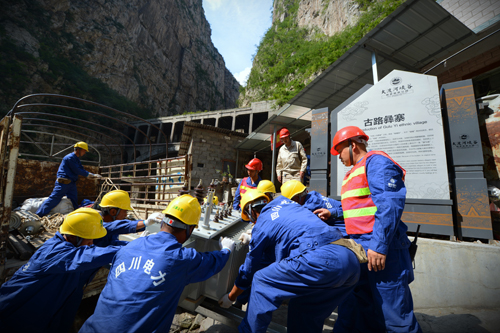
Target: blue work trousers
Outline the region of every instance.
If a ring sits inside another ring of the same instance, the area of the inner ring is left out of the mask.
[[[338,319],[334,326],[333,333],[352,332],[422,332],[413,312],[413,302],[410,290],[409,283],[413,281],[413,271],[408,249],[390,249],[387,255],[385,269],[377,272],[368,270],[367,264],[361,264],[361,273],[359,281],[354,290],[339,307],[338,314]],[[361,244],[364,246],[369,244]]]
[[[73,205],[74,209],[78,209],[77,198],[77,190],[76,183],[72,182],[69,184],[62,184],[56,181],[54,188],[49,198],[45,200],[36,213],[38,216],[42,217],[48,214],[55,207],[60,203],[61,199],[65,196],[70,199]]]
[[[284,259],[258,271],[253,277],[249,305],[244,319],[238,328],[240,332],[265,332],[272,318],[272,312],[278,308],[284,300],[289,299],[288,309],[287,332],[322,332],[324,321],[353,289],[359,278],[359,263],[353,252],[346,248],[338,245],[326,245],[303,253],[296,257]]]

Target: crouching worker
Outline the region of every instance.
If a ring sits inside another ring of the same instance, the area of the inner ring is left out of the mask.
[[[282,195],[308,209],[318,216],[318,217],[329,225],[337,227],[344,237],[348,237],[345,226],[342,207],[340,201],[326,197],[315,191],[308,192],[306,187],[298,180],[289,180],[281,186]]]
[[[240,332],[265,332],[271,320],[273,311],[279,307],[284,300],[289,300],[288,307],[287,326],[288,332],[322,332],[324,321],[353,289],[359,279],[359,262],[354,250],[361,254],[365,253],[360,247],[351,249],[346,247],[342,235],[337,228],[327,225],[311,212],[281,195],[268,204],[266,195],[262,192],[242,207],[242,217],[256,222],[253,229],[249,252],[244,263],[241,267],[233,289],[219,300],[221,307],[229,307],[243,291],[251,286],[251,293],[246,315],[238,328]],[[273,261],[269,266],[261,269],[261,260],[272,257]],[[243,196],[242,200],[253,192],[248,191]]]
[[[80,208],[67,215],[58,232],[38,249],[28,263],[21,267],[10,280],[3,284],[0,290],[0,325],[2,332],[68,332],[72,324],[83,295],[83,285],[87,282],[88,274],[102,266],[110,263],[120,247],[114,246],[101,248],[92,245],[94,239],[104,237],[106,233],[101,217],[97,211],[90,208]]]
[[[155,223],[160,223],[164,215],[161,213],[153,213],[145,220],[130,220],[126,219],[128,211],[132,210],[130,196],[126,191],[120,190],[113,190],[104,195],[100,203],[101,211],[101,215],[103,218],[104,226],[107,230],[107,235],[100,239],[95,240],[94,243],[97,246],[120,245],[125,245],[129,243],[118,240],[119,235],[133,233],[143,231],[145,227],[149,226]]]
[[[101,293],[94,313],[83,325],[80,332],[168,332],[170,327],[183,289],[188,284],[203,281],[216,274],[224,267],[234,247],[234,242],[226,237],[221,239],[221,251],[200,253],[191,248],[181,246],[190,236],[197,224],[201,215],[201,208],[197,200],[189,195],[182,195],[171,202],[163,212],[166,216],[163,220],[160,232],[134,240],[120,250],[114,258],[106,286]]]
[[[271,181],[267,180],[261,180],[257,186],[257,190],[265,193],[268,199],[268,202],[272,201],[276,192],[275,186],[274,185]],[[248,245],[250,241],[252,229],[254,225],[254,223],[253,222],[251,228],[248,228],[245,232],[241,234],[239,239],[244,245]]]

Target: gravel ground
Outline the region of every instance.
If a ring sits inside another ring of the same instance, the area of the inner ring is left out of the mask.
[[[422,329],[423,333],[500,333],[500,309],[473,309],[453,308],[416,309],[415,313]],[[169,333],[238,333],[237,329],[225,325],[213,319],[205,317],[197,313],[187,312],[183,308],[178,308]],[[83,300],[74,323],[71,333],[77,333],[84,322],[93,312],[99,296],[95,296]],[[284,303],[273,315],[273,322],[281,325],[286,326],[287,307]],[[337,314],[333,313],[325,322],[323,333],[330,333],[337,318]],[[247,309],[244,305],[243,310]]]

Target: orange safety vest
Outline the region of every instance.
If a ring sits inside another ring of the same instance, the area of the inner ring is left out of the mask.
[[[369,151],[346,175],[343,181],[341,191],[341,201],[346,229],[347,234],[364,234],[372,232],[375,219],[375,215],[377,208],[372,199],[366,174],[366,161],[369,156],[377,154],[387,157],[403,171],[403,182],[406,171],[388,155],[381,151]]]
[[[240,187],[240,194],[244,194],[247,190],[248,189],[255,189],[256,187],[257,186],[248,185],[247,183],[247,179],[250,177],[245,177],[242,181]]]

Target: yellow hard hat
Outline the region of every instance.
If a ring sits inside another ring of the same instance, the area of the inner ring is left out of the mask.
[[[197,199],[188,194],[185,194],[181,196],[176,198],[170,202],[166,209],[162,211],[163,214],[172,216],[183,223],[189,225],[198,225],[199,220],[201,215],[201,207]]]
[[[121,190],[113,190],[104,195],[101,201],[100,206],[102,207],[117,208],[125,210],[133,210],[131,206],[131,202],[129,194],[125,191]]]
[[[88,152],[89,151],[88,148],[88,144],[82,141],[81,142],[77,142],[74,146],[74,148],[79,148],[83,149]]]
[[[213,197],[213,205],[218,205],[219,201],[218,202],[218,198],[215,194]],[[208,202],[207,201],[207,197],[204,198],[204,203]]]
[[[282,185],[281,190],[281,194],[289,199],[291,199],[296,195],[302,193],[306,188],[300,181],[296,180],[289,180]]]
[[[250,218],[247,213],[247,205],[255,201],[260,198],[266,199],[266,201],[269,201],[269,199],[265,193],[259,190],[255,189],[248,189],[243,195],[242,193],[241,206],[241,216],[244,221],[250,221]]]
[[[274,185],[271,181],[267,180],[261,180],[258,185],[256,189],[266,193],[276,193],[276,190]]]
[[[80,208],[68,214],[60,227],[60,233],[63,234],[73,235],[85,239],[96,239],[104,237],[107,233],[107,231],[103,226],[103,221],[99,212],[91,208]]]

